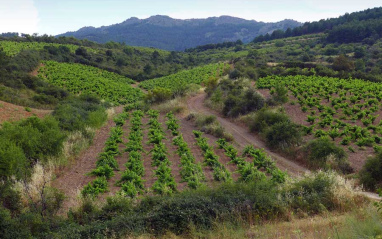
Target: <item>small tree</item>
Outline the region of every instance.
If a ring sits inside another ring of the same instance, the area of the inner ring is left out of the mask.
[[[337,71],[349,71],[355,69],[354,62],[353,62],[344,55],[341,55],[334,59],[333,65],[333,69]]]
[[[278,103],[282,104],[288,102],[288,89],[283,85],[279,83],[275,86],[275,90],[273,94],[273,100]]]

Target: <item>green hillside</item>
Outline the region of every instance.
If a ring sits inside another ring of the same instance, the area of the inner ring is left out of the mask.
[[[118,105],[121,104],[134,103],[142,97],[142,93],[141,91],[130,86],[134,81],[123,76],[93,67],[77,64],[59,63],[52,61],[45,61],[39,71],[38,76],[46,80],[50,83],[54,85],[65,89],[71,93],[76,94],[90,94],[95,95],[104,100]]]

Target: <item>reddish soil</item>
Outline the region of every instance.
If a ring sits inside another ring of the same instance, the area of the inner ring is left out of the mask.
[[[188,106],[190,111],[200,113],[207,114],[211,114],[216,115],[217,119],[226,130],[228,132],[232,134],[236,142],[239,147],[239,149],[243,149],[246,145],[251,144],[258,148],[262,148],[275,160],[276,164],[280,169],[284,170],[293,175],[301,175],[309,170],[299,165],[291,160],[284,157],[278,153],[273,151],[267,147],[258,135],[250,133],[247,127],[236,123],[229,119],[225,118],[220,114],[204,106],[204,100],[206,96],[205,94],[200,94],[193,97],[188,100]]]
[[[101,127],[96,133],[91,146],[85,151],[81,153],[75,161],[64,170],[59,172],[56,176],[58,177],[53,181],[52,186],[57,188],[63,191],[67,197],[64,203],[63,207],[63,211],[67,211],[70,207],[76,206],[76,199],[78,191],[80,190],[94,178],[85,175],[90,172],[95,168],[98,154],[101,153],[104,147],[104,144],[108,137],[111,129],[115,124],[112,119],[109,119],[105,126]],[[122,112],[123,107],[117,107],[115,111],[117,113]]]
[[[30,108],[30,112],[26,111],[26,107],[16,105],[2,101],[0,101],[0,124],[6,121],[12,121],[10,122],[16,121],[33,116],[38,116],[36,117],[42,118],[52,112],[52,110],[31,109]]]
[[[39,69],[45,65],[41,63],[40,64],[35,70],[30,73],[31,76],[37,76],[38,74]]]

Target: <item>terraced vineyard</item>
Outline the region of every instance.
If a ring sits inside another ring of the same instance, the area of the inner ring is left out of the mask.
[[[67,47],[72,53],[76,52],[74,51],[79,48],[79,46],[70,44],[60,44],[54,43],[34,42],[25,42],[5,41],[0,41],[0,46],[7,55],[12,56],[17,55],[20,51],[25,50],[40,50],[45,49],[43,48],[47,46],[51,46],[58,47],[63,46]],[[96,50],[88,47],[84,47],[90,52],[96,52]]]
[[[222,76],[224,71],[230,65],[223,63],[217,64],[212,64],[200,67],[197,67],[193,69],[181,71],[175,74],[159,78],[143,81],[140,85],[143,89],[150,90],[154,89],[156,87],[160,87],[170,89],[174,91],[178,89],[182,89],[190,84],[199,84],[211,77],[218,77]]]
[[[124,112],[114,119],[116,126],[112,128],[110,136],[106,142],[103,152],[99,154],[95,169],[89,173],[89,177],[95,177],[92,182],[86,185],[82,191],[84,195],[96,196],[109,191],[110,188],[117,187],[116,193],[133,198],[145,194],[152,194],[167,195],[175,193],[186,188],[194,189],[221,182],[236,181],[249,183],[268,177],[277,183],[285,182],[286,174],[278,169],[273,162],[263,151],[252,146],[247,146],[239,158],[237,149],[223,139],[217,139],[211,136],[205,137],[202,132],[182,129],[182,123],[171,113],[164,115],[154,110],[150,110],[145,113],[139,109],[130,113]],[[122,126],[127,125],[129,133],[123,132]],[[184,134],[190,136],[194,133],[194,137],[183,137]],[[117,173],[121,168],[125,168],[122,173]]]
[[[257,88],[263,88],[270,89],[272,95],[273,89],[277,84],[285,85],[289,90],[292,96],[292,104],[299,104],[301,110],[305,116],[304,130],[308,134],[318,137],[326,136],[344,146],[348,147],[349,151],[354,152],[357,148],[362,149],[365,147],[373,147],[375,151],[381,151],[382,137],[382,84],[353,79],[346,80],[342,79],[334,78],[311,76],[290,76],[286,77],[273,76],[262,78],[257,81]]]
[[[138,89],[132,87],[131,85],[135,81],[117,74],[102,70],[94,67],[71,63],[60,63],[53,61],[43,61],[44,66],[40,68],[38,76],[46,80],[50,83],[66,89],[73,94],[94,94],[103,99],[118,105],[119,104],[133,103],[142,97],[143,93]]]

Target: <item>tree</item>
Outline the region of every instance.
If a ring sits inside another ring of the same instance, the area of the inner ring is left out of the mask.
[[[354,62],[353,62],[344,55],[341,55],[334,59],[333,65],[333,69],[337,71],[350,71],[354,69]]]
[[[143,69],[145,74],[150,75],[152,73],[153,69],[154,68],[150,65],[152,64],[146,64],[144,68],[145,69]]]

